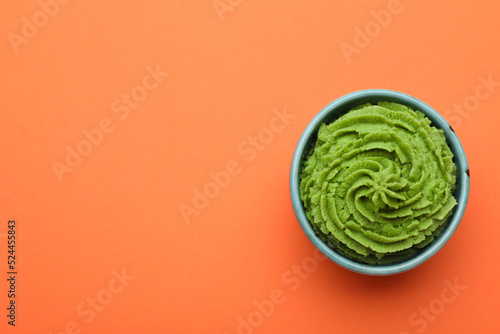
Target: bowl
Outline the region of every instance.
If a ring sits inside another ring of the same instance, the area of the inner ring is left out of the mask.
[[[293,209],[302,229],[315,247],[331,260],[337,264],[351,271],[363,274],[379,276],[397,274],[407,271],[420,265],[437,253],[447,242],[456,230],[464,214],[469,194],[470,181],[469,168],[464,150],[455,132],[446,120],[433,108],[421,101],[409,95],[396,91],[380,89],[370,89],[353,92],[339,98],[329,104],[318,113],[306,127],[297,144],[292,160],[290,174],[290,190]],[[457,168],[456,186],[454,195],[458,203],[453,210],[452,214],[441,233],[434,240],[415,255],[398,263],[383,265],[364,264],[350,259],[325,244],[315,233],[306,216],[300,196],[299,189],[301,168],[309,151],[314,145],[319,127],[323,123],[330,123],[353,108],[366,103],[375,104],[382,101],[396,102],[422,112],[431,120],[433,126],[444,131],[447,143],[454,155],[453,160]]]

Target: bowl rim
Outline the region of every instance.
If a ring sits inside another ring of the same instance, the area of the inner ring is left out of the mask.
[[[444,117],[429,105],[414,97],[401,92],[384,89],[367,89],[349,93],[334,100],[317,113],[304,130],[296,146],[293,156],[290,171],[290,193],[293,209],[301,227],[311,242],[328,258],[342,267],[361,274],[380,276],[398,274],[414,268],[425,262],[439,251],[451,237],[457,228],[464,214],[468,199],[470,186],[470,176],[468,164],[464,149],[457,135]],[[356,106],[368,101],[388,101],[400,103],[422,112],[432,121],[432,125],[443,130],[448,144],[454,156],[454,161],[457,166],[457,207],[446,227],[436,239],[415,256],[403,262],[386,265],[374,265],[364,264],[348,259],[327,246],[314,232],[305,214],[299,192],[300,176],[300,171],[303,155],[308,146],[311,137],[315,136],[324,119],[337,112],[336,118]]]

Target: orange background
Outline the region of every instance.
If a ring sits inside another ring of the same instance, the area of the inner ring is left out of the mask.
[[[500,228],[498,154],[500,109],[500,36],[499,3],[492,1],[402,1],[381,27],[372,14],[392,8],[387,1],[309,1],[219,0],[219,14],[212,1],[72,1],[52,8],[52,16],[45,21],[38,1],[5,1],[0,12],[0,160],[0,327],[2,333],[331,333],[498,333]],[[385,88],[405,92],[426,102],[450,119],[467,153],[472,179],[468,208],[456,233],[439,254],[411,272],[389,277],[369,277],[350,272],[329,261],[314,260],[314,248],[300,228],[292,210],[288,183],[290,160],[301,133],[313,116],[333,99],[352,91],[370,88]],[[17,220],[17,327],[7,326],[7,220]],[[231,161],[238,171],[204,203],[194,205],[195,192],[213,181],[209,173],[223,171]],[[117,110],[122,94],[140,93],[143,80],[152,87],[147,67],[169,73],[133,108]],[[53,162],[66,165],[67,147],[78,147],[92,151],[58,179]],[[251,137],[265,136],[276,111],[293,116],[258,149],[252,148]],[[84,132],[98,128],[103,119],[113,130],[86,148]],[[88,297],[107,301],[90,319]],[[280,302],[261,311],[256,307],[273,294]],[[454,298],[446,284],[456,281],[463,287]],[[34,32],[23,26],[35,16],[40,27]],[[129,280],[121,284],[113,277],[124,270]],[[346,56],[341,48],[349,43],[358,51]],[[188,206],[194,209],[186,220],[180,212]],[[354,37],[366,28],[371,29],[368,38]],[[495,85],[483,86],[488,77]],[[431,307],[430,318],[421,314]],[[458,112],[454,104],[468,107]],[[478,88],[483,98],[474,97]]]

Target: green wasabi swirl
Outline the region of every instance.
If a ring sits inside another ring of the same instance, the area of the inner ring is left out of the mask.
[[[422,113],[400,104],[389,102],[380,102],[376,105],[366,104],[353,109],[330,124],[322,124],[317,135],[317,140],[305,162],[301,172],[300,193],[306,215],[317,235],[332,248],[356,261],[371,264],[385,264],[401,261],[408,258],[433,241],[443,229],[457,202],[453,196],[456,180],[456,167],[453,161],[453,155],[447,144],[443,131],[432,126],[430,120]]]

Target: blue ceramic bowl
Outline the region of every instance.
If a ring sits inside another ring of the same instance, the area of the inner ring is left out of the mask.
[[[455,231],[463,216],[469,195],[470,178],[468,164],[464,150],[456,134],[444,118],[430,106],[415,98],[403,93],[389,90],[375,89],[370,89],[351,93],[339,98],[328,105],[317,114],[307,126],[299,140],[293,156],[290,175],[290,188],[292,204],[297,218],[303,230],[314,245],[326,256],[339,265],[352,271],[369,275],[390,275],[405,272],[423,263],[439,251],[450,238]],[[431,243],[414,256],[402,262],[388,265],[372,265],[360,263],[347,258],[325,244],[314,232],[305,214],[299,191],[300,177],[302,162],[306,157],[309,149],[314,145],[318,129],[322,123],[330,123],[351,109],[365,103],[370,103],[374,104],[381,101],[387,101],[399,103],[422,112],[432,121],[432,125],[443,130],[448,144],[454,155],[454,161],[457,167],[457,183],[454,195],[458,203],[447,225],[438,237]]]

